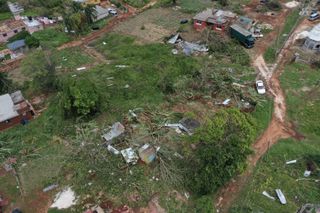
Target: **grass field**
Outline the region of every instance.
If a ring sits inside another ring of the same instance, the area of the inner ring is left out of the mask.
[[[36,32],[32,35],[40,41],[41,46],[54,48],[59,46],[63,44],[72,40],[72,39],[69,35],[62,31],[61,30],[60,28],[57,27],[53,28],[48,28],[41,31]]]
[[[11,12],[3,12],[5,13],[0,13],[0,21],[2,21],[12,18]]]
[[[176,122],[184,116],[197,117],[204,119],[211,113],[219,108],[214,106],[214,100],[219,101],[236,96],[246,99],[257,99],[260,104],[252,114],[261,123],[258,128],[262,130],[269,119],[271,102],[257,95],[252,86],[255,70],[245,65],[236,64],[230,55],[225,58],[213,59],[208,56],[198,57],[188,57],[182,54],[175,55],[171,53],[172,46],[160,43],[140,45],[136,43],[134,37],[115,34],[109,34],[92,44],[94,48],[104,55],[109,64],[97,64],[83,72],[58,73],[59,78],[71,78],[75,81],[83,79],[93,82],[101,96],[101,107],[99,113],[89,118],[65,119],[59,100],[60,96],[56,93],[50,95],[47,101],[47,109],[37,118],[24,127],[17,127],[1,133],[0,141],[10,141],[7,146],[11,152],[2,157],[14,156],[18,157],[18,165],[22,183],[27,195],[31,195],[36,190],[41,190],[46,186],[57,182],[63,185],[69,185],[73,186],[78,195],[89,195],[92,200],[98,202],[96,195],[103,191],[104,199],[110,199],[115,205],[128,204],[132,207],[146,206],[153,194],[158,193],[160,197],[160,202],[167,211],[183,212],[190,211],[188,204],[176,200],[176,196],[169,193],[174,189],[184,192],[184,186],[178,184],[173,187],[171,182],[161,178],[155,181],[153,177],[162,177],[157,165],[139,165],[127,167],[121,156],[111,155],[102,145],[101,135],[106,127],[117,121],[124,121],[130,130],[124,141],[120,141],[121,147],[132,146],[136,147],[145,143],[157,144],[175,162],[180,162],[174,153],[190,149],[189,144],[184,143],[185,139],[174,132],[158,127],[168,121]],[[93,59],[84,54],[81,49],[73,48],[52,53],[52,60],[62,67],[72,71],[83,64],[91,63]],[[27,60],[22,64],[34,72],[45,63],[40,50],[36,55],[29,54]],[[141,121],[137,122],[130,120],[128,116],[128,110],[142,107]],[[232,82],[246,84],[249,90],[242,93],[237,90],[230,89]],[[173,112],[172,107],[181,105],[184,112]],[[133,193],[138,193],[140,198],[137,202],[131,199]],[[14,196],[15,191],[11,190],[9,185],[8,194]],[[209,96],[198,101],[197,96]],[[212,96],[214,90],[219,91]],[[38,94],[38,90],[31,94]],[[220,85],[223,89],[220,93]],[[84,128],[85,134],[81,133]]]
[[[252,177],[249,181],[247,186],[238,200],[235,204],[232,212],[296,212],[303,204],[310,203],[318,203],[320,195],[319,186],[319,182],[313,181],[320,178],[320,148],[319,141],[320,137],[319,126],[319,114],[320,106],[319,91],[319,80],[320,74],[318,69],[312,69],[306,65],[296,64],[287,65],[285,72],[281,77],[281,84],[285,90],[288,110],[289,119],[293,122],[299,132],[303,134],[307,138],[301,141],[297,141],[293,139],[282,140],[272,147],[268,153],[261,159],[256,168]],[[278,201],[272,201],[261,194],[264,190],[275,196],[275,188],[281,188],[286,197],[289,204],[283,206]],[[315,170],[309,178],[297,181],[297,179],[304,178],[303,174],[310,162],[315,165]],[[296,159],[299,161],[295,164],[287,165],[284,162]]]

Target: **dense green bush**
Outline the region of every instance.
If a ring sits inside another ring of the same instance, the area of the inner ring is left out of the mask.
[[[84,116],[95,113],[99,111],[100,97],[98,91],[93,83],[89,80],[82,78],[78,79],[69,78],[62,81],[61,89],[62,89],[60,93],[61,97],[61,103],[66,115],[69,116]]]
[[[256,136],[256,125],[250,115],[241,113],[239,110],[235,109],[220,110],[213,118],[209,119],[203,127],[192,136],[192,140],[198,145],[195,155],[192,159],[190,164],[192,167],[193,172],[189,178],[189,187],[195,194],[204,195],[209,194],[216,191],[221,186],[232,178],[235,174],[244,170],[246,166],[246,162],[247,156],[251,153],[250,146]]]

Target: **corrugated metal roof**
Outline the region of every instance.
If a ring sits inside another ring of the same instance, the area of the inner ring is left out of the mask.
[[[236,24],[234,24],[229,27],[232,28],[237,31],[244,35],[245,36],[249,36],[253,34],[247,30]]]
[[[315,41],[319,42],[320,40],[320,24],[317,24],[308,34],[308,38],[314,41]]]
[[[5,94],[5,95],[0,96],[0,122],[2,122],[15,117],[19,115],[18,114],[14,107],[14,104],[10,95],[9,94]]]
[[[18,49],[26,46],[25,41],[23,38],[22,40],[18,40],[11,43],[7,44],[7,47],[11,50],[16,50]]]

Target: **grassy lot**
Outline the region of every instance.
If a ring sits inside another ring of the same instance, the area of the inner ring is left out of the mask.
[[[97,203],[102,200],[110,200],[116,205],[127,204],[133,207],[146,206],[152,195],[158,193],[160,197],[160,203],[169,213],[173,208],[177,212],[190,212],[189,203],[181,203],[170,193],[174,188],[182,194],[185,190],[183,184],[174,182],[180,178],[180,171],[182,160],[174,155],[175,151],[181,153],[191,151],[189,144],[185,143],[185,136],[180,136],[174,131],[159,127],[168,121],[176,122],[184,116],[195,117],[203,119],[219,107],[207,107],[211,103],[233,97],[254,100],[259,103],[253,116],[261,121],[261,129],[265,126],[269,117],[271,103],[267,101],[261,101],[261,96],[256,96],[252,84],[254,77],[254,70],[246,65],[240,65],[238,60],[230,56],[223,59],[213,59],[208,56],[198,57],[187,57],[182,54],[174,55],[171,52],[172,47],[164,44],[156,44],[138,45],[133,37],[110,34],[92,44],[96,49],[104,55],[111,64],[99,64],[83,72],[78,72],[76,76],[71,77],[75,72],[59,75],[59,78],[71,78],[76,81],[82,79],[93,82],[101,96],[101,108],[99,113],[87,119],[65,119],[59,100],[59,94],[54,94],[47,99],[48,108],[36,119],[26,126],[13,128],[0,134],[0,142],[11,142],[5,145],[10,149],[10,153],[2,157],[14,156],[18,157],[18,165],[24,190],[30,195],[35,190],[40,190],[49,184],[57,182],[63,185],[69,185],[73,186],[78,195],[89,195],[84,202],[89,200]],[[142,164],[130,167],[127,166],[120,155],[116,156],[111,154],[102,145],[101,134],[106,132],[106,127],[117,121],[122,121],[129,127],[124,140],[116,141],[121,149],[130,146],[136,147],[145,143],[149,143],[160,146],[164,156],[170,156],[168,163],[177,174],[172,178],[167,179],[163,176],[158,162],[149,166]],[[82,53],[80,49],[75,48],[52,53],[52,61],[57,62],[56,66],[61,66],[71,70],[84,64],[91,63],[91,58]],[[23,64],[30,71],[34,71],[43,65],[43,52],[39,52],[34,55],[30,54]],[[128,116],[128,110],[142,108],[138,114],[138,122]],[[248,88],[242,92],[232,88],[232,82],[246,84]],[[172,108],[178,104],[182,105],[185,112],[173,112]],[[135,201],[131,198],[136,192],[139,196],[139,200]],[[103,195],[99,198],[97,194],[102,191]],[[16,193],[8,189],[10,194]]]
[[[35,37],[40,41],[41,46],[54,48],[59,46],[72,40],[72,38],[67,34],[57,27],[53,28],[47,28],[41,31],[36,32],[32,35]]]
[[[81,48],[77,47],[76,48],[72,48],[66,49],[59,51],[53,51],[52,58],[53,61],[55,61],[57,67],[61,66],[61,69],[67,71],[75,71],[75,69],[87,64],[91,64],[94,62],[94,58],[86,54]]]
[[[2,21],[12,18],[11,12],[2,12],[4,13],[0,13],[0,21]]]
[[[278,52],[283,45],[290,34],[292,30],[301,19],[299,15],[299,11],[300,12],[297,8],[296,10],[293,10],[288,16],[285,22],[284,26],[282,30],[279,34],[275,41],[272,45],[268,47],[264,54],[264,59],[265,59],[267,63],[274,63],[276,59]]]
[[[287,65],[285,72],[281,77],[281,84],[285,90],[289,117],[293,121],[296,126],[298,131],[304,134],[306,138],[302,141],[296,141],[293,139],[282,140],[271,148],[269,152],[260,160],[249,183],[238,200],[234,205],[233,212],[296,212],[304,203],[318,203],[320,195],[319,188],[319,184],[313,180],[319,178],[320,157],[319,153],[320,149],[319,141],[320,137],[319,126],[319,113],[320,105],[319,92],[319,80],[320,75],[319,70],[310,68],[306,65],[296,64]],[[278,200],[274,202],[260,194],[265,190],[275,197],[275,188],[281,188],[286,197],[289,204],[281,205]],[[315,169],[311,176],[305,180],[295,181],[300,178],[304,178],[303,174],[310,162],[315,165]],[[299,160],[297,164],[287,165],[284,162],[295,159]]]

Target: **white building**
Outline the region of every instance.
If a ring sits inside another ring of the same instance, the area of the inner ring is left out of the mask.
[[[317,25],[313,27],[313,28],[308,34],[306,38],[306,40],[304,44],[304,47],[310,50],[316,51],[320,51],[320,24]]]
[[[42,23],[41,23],[37,20],[30,17],[31,18],[24,18],[24,20],[23,21],[26,26],[28,32],[31,34],[38,31],[43,30],[43,26]]]

